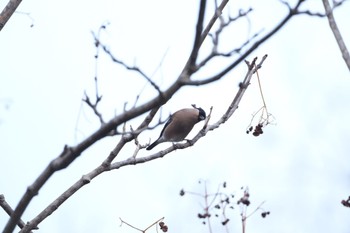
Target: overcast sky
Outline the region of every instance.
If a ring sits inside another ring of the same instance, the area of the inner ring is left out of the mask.
[[[208,190],[215,192],[218,184],[224,181],[228,183],[227,192],[240,195],[240,187],[248,185],[251,195],[251,211],[265,200],[263,208],[272,212],[265,220],[257,214],[248,219],[247,232],[281,232],[286,233],[325,232],[350,233],[350,210],[339,203],[350,195],[350,151],[349,147],[350,129],[350,75],[325,18],[304,16],[295,17],[279,32],[250,56],[248,60],[268,54],[268,58],[259,72],[268,109],[275,119],[259,138],[245,133],[253,113],[263,106],[255,77],[235,114],[227,123],[200,140],[191,148],[174,152],[161,159],[140,165],[127,167],[101,175],[80,190],[39,226],[39,232],[136,232],[125,226],[119,227],[119,217],[140,228],[144,228],[159,218],[164,216],[170,232],[208,232],[196,215],[202,211],[201,199],[192,196],[179,197],[180,189],[203,193],[203,185],[198,184],[199,179],[207,180]],[[110,23],[101,38],[115,56],[129,64],[140,66],[163,90],[175,80],[183,67],[192,46],[199,1],[136,0],[132,1],[39,1],[24,1],[0,33],[0,192],[14,208],[26,189],[52,160],[59,155],[65,144],[74,146],[99,127],[99,120],[81,101],[84,91],[94,97],[95,56],[96,50],[91,32],[96,32],[102,24]],[[99,90],[104,96],[100,108],[106,120],[121,112],[126,101],[131,106],[137,94],[141,96],[140,102],[145,102],[156,94],[144,79],[113,63],[101,51],[97,66]],[[67,169],[54,174],[33,200],[22,217],[25,222],[30,220],[82,176],[98,166],[118,142],[118,137],[103,139],[85,152]],[[247,66],[243,63],[221,81],[201,88],[191,87],[184,88],[163,107],[164,118],[170,113],[194,103],[208,111],[210,107],[214,107],[212,122],[216,122],[232,100],[246,71]],[[252,1],[231,1],[226,8],[234,17],[239,9],[254,8],[249,18],[238,21],[223,35],[222,48],[235,48],[259,30],[264,35],[287,14],[286,7],[277,0]],[[334,12],[337,22],[346,44],[350,48],[350,4],[347,2]],[[238,208],[228,213],[230,232],[240,232],[240,212]],[[218,72],[226,61],[219,61],[195,77],[202,78]],[[141,134],[139,139],[144,143],[156,139],[161,131],[160,127],[152,131]],[[308,0],[303,8],[323,13],[321,1]],[[126,159],[132,155],[134,144],[130,143],[117,158]],[[0,209],[0,229],[7,223],[8,216]],[[214,232],[223,232],[223,228],[213,218]],[[202,127],[200,122],[188,137],[192,136]],[[170,144],[163,144],[153,150],[166,148]],[[150,155],[149,151],[141,151],[139,156]],[[1,10],[8,1],[0,0]],[[141,119],[129,123],[135,126]],[[207,52],[210,44],[204,43]]]

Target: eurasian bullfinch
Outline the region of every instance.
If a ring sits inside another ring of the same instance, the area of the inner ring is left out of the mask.
[[[206,115],[205,111],[201,108],[194,107],[196,108],[187,108],[179,110],[170,116],[169,120],[166,123],[158,139],[145,149],[150,150],[159,144],[165,142],[178,142],[184,140],[186,136],[190,133],[195,124],[205,119]]]

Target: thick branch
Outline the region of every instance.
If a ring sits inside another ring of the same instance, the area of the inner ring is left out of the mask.
[[[168,101],[182,86],[178,80],[164,92],[162,94],[140,106],[131,109],[115,117],[105,124],[101,125],[100,129],[99,129],[90,136],[76,146],[72,147],[65,146],[64,150],[58,157],[51,161],[47,167],[27,190],[17,206],[13,214],[7,224],[4,230],[4,233],[9,233],[13,231],[18,221],[32,199],[51,176],[57,171],[65,168],[73,162],[82,152],[101,139],[109,135],[110,132],[123,123],[143,114],[151,109],[156,108]]]
[[[9,216],[11,216],[13,214],[13,210],[9,204],[7,203],[3,194],[0,194],[0,205]],[[20,219],[17,224],[21,229],[25,226],[25,223]],[[32,228],[35,229],[39,229],[37,228]]]
[[[345,44],[334,18],[333,12],[329,4],[328,0],[323,0],[323,3],[326,13],[329,23],[331,29],[337,42],[337,43],[342,54],[342,56],[350,72],[350,57],[349,52]]]
[[[198,52],[205,39],[208,36],[209,32],[213,26],[216,21],[222,13],[223,10],[229,0],[223,0],[219,7],[216,10],[205,29],[201,32],[200,37],[198,37],[199,31],[203,29],[202,24],[197,23],[197,27],[195,41],[194,45],[191,52],[190,57],[186,63],[186,64],[180,76],[183,82],[187,82],[192,74],[198,70],[198,68],[195,64],[198,56]],[[201,15],[202,9],[204,6],[205,8],[205,3],[202,3],[203,1],[201,3],[199,15],[198,20],[204,20],[204,15]]]
[[[10,0],[3,10],[0,15],[0,32],[13,14],[21,2],[23,0]]]
[[[102,164],[88,174],[82,176],[79,180],[63,193],[55,200],[48,206],[38,215],[33,219],[29,222],[26,225],[21,231],[21,233],[29,232],[30,230],[35,228],[39,224],[46,218],[50,215],[61,205],[70,197],[81,188],[87,184],[89,184],[91,181],[93,179],[102,173],[111,170],[110,165],[111,163],[123,148],[125,144],[136,138],[142,131],[144,129],[148,126],[157,112],[160,107],[152,109],[144,120],[133,133],[123,134],[119,142],[116,146],[111,152],[109,156],[104,160]]]
[[[135,66],[130,66],[115,57],[107,47],[108,46],[103,45],[94,33],[93,34],[95,40],[95,44],[101,46],[105,53],[109,55],[113,62],[117,63],[125,67],[125,69],[137,72],[139,74],[147,80],[158,92],[161,96],[162,93],[158,85],[152,81],[152,79],[145,74],[141,69]]]
[[[201,43],[201,38],[203,27],[204,18],[206,5],[206,0],[201,0],[199,10],[198,18],[197,22],[195,38],[193,47],[189,60],[189,64],[188,64],[190,68],[194,68],[198,56],[198,52],[201,46],[202,42]]]

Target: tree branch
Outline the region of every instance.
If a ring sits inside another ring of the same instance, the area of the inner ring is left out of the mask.
[[[182,86],[179,82],[176,82],[171,86],[161,95],[149,101],[144,104],[125,112],[122,114],[115,117],[105,124],[101,125],[101,127],[91,135],[76,146],[73,147],[65,146],[61,154],[53,160],[49,164],[34,182],[33,184],[29,186],[15,209],[13,214],[4,229],[4,233],[9,233],[13,231],[18,221],[34,196],[36,196],[41,188],[52,175],[57,171],[65,168],[73,162],[76,158],[80,156],[82,152],[101,139],[107,136],[109,136],[110,132],[120,125],[152,109],[157,109],[174,95]]]
[[[97,117],[98,117],[101,124],[105,124],[104,120],[103,119],[102,114],[97,110],[97,106],[100,101],[101,101],[102,97],[103,96],[98,96],[97,91],[96,94],[96,98],[95,103],[93,103],[91,102],[89,97],[86,92],[84,94],[85,96],[83,100],[83,102],[85,102],[93,111]],[[97,87],[97,84],[96,85]]]
[[[211,29],[216,21],[222,13],[223,10],[229,0],[223,0],[219,7],[216,10],[214,14],[206,27],[202,33],[202,26],[204,18],[204,15],[201,15],[202,10],[203,6],[205,9],[205,4],[202,0],[201,2],[200,11],[199,15],[198,20],[202,20],[202,23],[200,25],[197,21],[197,26],[195,41],[194,45],[192,49],[190,57],[187,62],[182,72],[181,73],[180,77],[184,83],[188,81],[190,76],[198,70],[198,68],[196,65],[196,61],[198,56],[198,52],[202,44],[207,37]],[[201,32],[200,37],[198,37],[198,36]]]
[[[345,44],[338,27],[335,20],[333,13],[333,11],[330,6],[328,0],[322,0],[329,23],[331,29],[336,40],[340,50],[342,54],[342,56],[350,72],[350,57],[349,52]]]
[[[197,86],[206,84],[219,80],[239,64],[249,55],[254,51],[262,44],[280,30],[293,16],[298,14],[298,10],[300,6],[304,0],[299,0],[295,7],[290,9],[289,14],[274,28],[267,34],[259,40],[252,45],[249,49],[238,58],[219,73],[215,75],[212,77],[201,80],[188,80],[183,83],[186,85],[195,85]]]
[[[41,222],[50,215],[61,205],[70,197],[77,191],[85,185],[90,183],[92,179],[93,179],[102,173],[111,170],[111,163],[116,157],[123,148],[125,144],[136,138],[142,131],[142,129],[146,128],[152,120],[159,108],[153,108],[144,120],[133,134],[123,134],[119,142],[113,150],[111,151],[109,156],[104,160],[102,164],[87,174],[82,176],[79,180],[75,183],[63,193],[40,213],[33,219],[26,224],[24,228],[19,232],[23,233],[28,232],[36,227]]]
[[[189,58],[189,62],[188,66],[190,67],[190,71],[195,68],[197,58],[198,56],[198,52],[200,48],[202,43],[201,38],[203,27],[204,17],[206,5],[206,0],[201,0],[200,3],[199,11],[196,29],[195,38],[193,48]]]
[[[214,24],[221,15],[223,10],[227,4],[229,0],[223,0],[219,6],[216,10],[214,14],[209,22],[207,26],[204,30],[201,36],[201,39],[200,44],[202,44],[207,36],[208,36],[209,32],[213,26]]]
[[[135,165],[140,163],[144,163],[156,159],[161,158],[173,151],[177,149],[184,149],[191,146],[195,144],[198,140],[206,135],[208,131],[214,130],[220,126],[220,125],[225,123],[233,114],[237,108],[246,90],[249,85],[251,79],[256,70],[261,68],[263,64],[267,57],[267,55],[265,55],[257,66],[254,68],[257,58],[254,59],[248,66],[248,71],[244,79],[240,85],[240,88],[237,93],[227,110],[222,116],[215,124],[211,125],[207,125],[208,121],[207,120],[205,124],[201,131],[197,133],[197,135],[191,140],[189,140],[185,143],[180,143],[174,144],[170,147],[164,150],[158,152],[152,155],[146,157],[136,158],[132,157],[124,161],[116,162],[111,165],[110,169],[118,169],[125,166],[130,165]]]
[[[120,64],[128,70],[134,71],[136,72],[146,79],[158,92],[161,96],[162,93],[158,85],[152,81],[152,79],[145,74],[141,69],[135,66],[130,66],[115,57],[107,47],[108,46],[103,45],[97,36],[93,33],[94,38],[95,40],[95,44],[99,46],[103,49],[105,53],[109,55],[113,62]]]
[[[3,194],[0,194],[0,205],[9,216],[11,216],[13,214],[13,210],[10,205],[6,202],[5,197]],[[25,226],[25,223],[20,219],[17,224],[21,229]],[[36,230],[39,228],[35,227],[37,228],[32,228]]]
[[[16,10],[19,5],[20,4],[22,0],[10,0],[3,10],[0,14],[0,31],[1,31],[10,18]]]

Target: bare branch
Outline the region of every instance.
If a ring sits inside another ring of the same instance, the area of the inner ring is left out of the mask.
[[[309,10],[306,10],[302,11],[298,11],[298,14],[304,14],[310,16],[312,16],[321,17],[321,18],[326,16],[327,15],[322,13],[316,12],[312,12]]]
[[[220,119],[219,121],[212,125],[204,126],[202,130],[191,140],[189,140],[185,143],[180,143],[174,144],[170,147],[164,150],[158,152],[152,155],[146,157],[136,158],[132,157],[124,161],[116,162],[111,165],[110,169],[118,169],[125,166],[130,165],[135,165],[140,163],[144,163],[152,160],[161,158],[173,151],[177,149],[183,149],[191,146],[195,144],[200,138],[205,136],[207,132],[213,130],[217,128],[222,124],[226,122],[232,115],[238,107],[238,105],[246,90],[250,82],[252,76],[257,69],[260,69],[263,63],[266,59],[268,55],[265,55],[255,69],[256,57],[250,64],[249,62],[248,71],[245,78],[241,83],[240,88],[232,102],[225,113]]]
[[[21,233],[28,232],[33,229],[41,222],[47,217],[53,213],[57,208],[83,186],[91,182],[95,177],[104,172],[111,170],[111,163],[116,157],[122,149],[126,143],[136,138],[143,131],[142,129],[146,128],[152,120],[157,112],[159,107],[151,110],[150,112],[144,120],[132,134],[123,134],[119,142],[116,146],[110,153],[108,157],[104,160],[102,164],[95,169],[89,173],[85,175],[75,183],[63,193],[40,213],[36,217],[26,224],[26,225],[21,231]]]
[[[27,16],[27,18],[29,18],[31,22],[30,27],[34,27],[34,18],[30,15],[31,14],[27,12],[15,11],[15,13],[20,14]]]
[[[72,147],[65,146],[63,152],[49,164],[34,182],[34,183],[27,188],[27,190],[19,202],[5,228],[3,232],[12,232],[16,224],[33,197],[36,196],[39,190],[56,171],[66,168],[70,164],[85,150],[90,146],[102,138],[106,136],[119,125],[147,111],[153,107],[154,108],[139,128],[147,127],[148,123],[146,122],[151,120],[158,109],[156,106],[159,105],[160,100],[157,98],[150,102],[142,105],[114,118],[107,123],[103,125],[94,133],[76,146]],[[132,140],[134,136],[130,134],[122,137],[121,142],[117,147],[119,152],[126,142]],[[166,98],[170,98],[172,94],[180,88],[180,86],[172,86],[169,92],[170,96]],[[30,226],[31,227],[24,227],[26,233],[34,227]],[[107,157],[112,160],[117,154]],[[58,207],[53,207],[53,211]],[[83,184],[87,183],[84,179]],[[62,201],[66,199],[62,199]]]
[[[205,7],[205,2],[204,4],[202,0],[201,3],[200,11],[197,23],[196,37],[194,45],[192,49],[191,54],[179,78],[180,78],[183,83],[187,82],[192,74],[198,70],[198,67],[196,67],[196,61],[198,56],[198,52],[202,44],[207,36],[208,36],[209,32],[218,18],[219,18],[222,13],[222,11],[228,2],[228,0],[223,0],[219,7],[215,12],[208,24],[200,36],[200,38],[198,41],[198,34],[202,27],[201,25],[203,24],[204,16],[201,15],[202,8]],[[199,21],[202,20],[202,22]]]
[[[250,215],[245,216],[245,220],[252,216],[254,213],[261,209],[261,207],[265,202],[264,200],[254,211],[249,214]]]
[[[198,68],[200,68],[206,65],[209,61],[215,57],[221,56],[222,57],[230,57],[234,54],[238,54],[254,39],[260,34],[258,33],[256,33],[250,38],[237,48],[225,53],[221,52],[217,52],[214,45],[212,52],[207,57],[203,59],[203,61],[198,64]],[[191,85],[197,85],[199,84],[194,84],[198,81],[188,81],[190,82],[186,82],[186,84]],[[192,84],[190,83],[194,83]]]
[[[221,16],[222,12],[229,0],[223,0],[219,6],[216,10],[214,15],[212,17],[207,26],[204,30],[201,36],[201,43],[199,44],[202,44],[205,39],[209,33],[209,32],[218,18]]]
[[[327,13],[313,12],[309,10],[302,10],[304,11],[298,10],[298,14],[304,14],[309,16],[313,16],[322,18],[327,16]],[[342,0],[338,2],[333,1],[334,4],[332,10],[329,6],[329,9],[331,9],[331,11],[342,4],[342,3],[346,1],[347,0]],[[288,5],[288,4],[289,3],[285,4]]]
[[[97,110],[97,106],[100,101],[101,101],[102,97],[103,96],[96,96],[95,104],[94,102],[93,104],[90,100],[90,99],[86,93],[86,92],[84,93],[85,97],[83,100],[83,102],[84,102],[93,110],[95,114],[99,119],[101,124],[105,124],[104,120],[103,119],[102,114]]]
[[[122,224],[125,224],[132,228],[141,232],[145,232],[144,231],[132,225],[125,221],[120,218],[119,218],[121,222],[120,226],[122,226]]]
[[[22,0],[10,0],[3,10],[0,14],[0,31],[1,31],[10,18],[16,10],[19,5],[20,4]]]
[[[206,4],[206,0],[201,0],[200,3],[199,11],[196,29],[195,38],[193,48],[191,54],[189,58],[188,65],[190,71],[190,73],[192,69],[194,69],[198,55],[198,52],[200,48],[202,43],[201,38],[203,27],[204,16],[205,12]]]
[[[93,34],[95,40],[95,44],[101,46],[105,53],[109,55],[113,62],[117,63],[121,65],[128,70],[134,71],[136,72],[146,79],[158,92],[161,96],[162,93],[158,85],[152,81],[152,79],[145,74],[141,69],[135,66],[130,66],[115,57],[107,47],[108,46],[103,45],[94,33]]]
[[[219,27],[213,34],[209,34],[210,38],[211,36],[213,46],[211,54],[210,54],[201,62],[197,65],[197,69],[199,69],[204,66],[212,59],[217,56],[228,57],[232,56],[235,53],[239,53],[245,46],[249,44],[251,40],[258,36],[259,33],[257,33],[250,38],[245,42],[238,48],[237,48],[225,53],[221,52],[218,52],[218,50],[219,38],[223,30],[233,22],[242,17],[247,15],[248,13],[252,11],[252,9],[251,8],[246,11],[244,11],[240,10],[238,16],[232,18],[230,15],[226,23],[222,16],[219,17],[220,21],[221,22]]]
[[[119,218],[121,222],[120,226],[122,226],[122,224],[125,224],[132,228],[141,232],[144,233],[149,229],[154,226],[158,223],[160,223],[163,219],[164,221],[164,217],[161,218],[157,220],[153,223],[144,229],[143,230],[136,227],[123,220],[120,218]]]
[[[13,210],[10,205],[6,202],[5,197],[3,194],[0,194],[0,205],[9,216],[11,216],[13,214]],[[17,224],[21,229],[25,226],[25,223],[20,219]],[[35,227],[37,228],[32,228],[36,230],[40,228]]]
[[[293,16],[298,14],[298,10],[301,5],[304,1],[303,0],[299,0],[295,7],[290,9],[289,13],[279,24],[263,37],[252,45],[251,45],[249,49],[245,52],[238,58],[219,73],[215,75],[212,77],[200,80],[189,80],[184,81],[182,82],[186,85],[196,85],[196,86],[210,83],[216,81],[220,79],[239,64],[249,55],[262,44],[271,37],[285,25]]]
[[[221,16],[219,17],[220,21],[220,25],[218,29],[212,34],[208,34],[211,36],[213,44],[213,51],[217,52],[216,51],[217,47],[219,43],[219,37],[224,29],[230,25],[230,24],[238,19],[248,15],[252,10],[252,8],[249,8],[247,11],[239,10],[239,14],[235,17],[231,17],[230,15],[225,23],[225,19]]]
[[[349,52],[345,44],[337,25],[333,14],[333,11],[330,6],[328,0],[323,0],[323,3],[326,13],[329,23],[331,29],[337,42],[343,58],[350,72],[350,57]]]
[[[247,62],[248,67],[248,71],[245,78],[244,79],[240,84],[239,86],[239,90],[226,112],[221,118],[218,122],[213,125],[212,125],[206,130],[212,130],[218,127],[229,119],[238,107],[238,104],[243,96],[246,90],[250,83],[251,78],[257,69],[260,69],[267,57],[267,55],[265,55],[255,69],[255,66],[256,62],[257,58],[256,58],[250,63]]]

